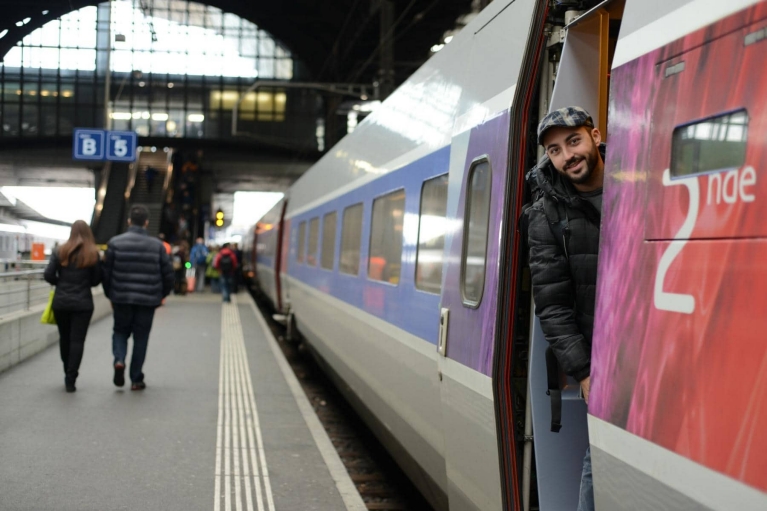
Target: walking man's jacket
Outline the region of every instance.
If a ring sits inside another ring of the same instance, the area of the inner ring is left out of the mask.
[[[131,225],[126,232],[111,239],[108,245],[104,264],[103,287],[106,295],[112,303],[157,307],[173,288],[174,278],[173,268],[164,246],[159,239],[149,236],[145,229]]]

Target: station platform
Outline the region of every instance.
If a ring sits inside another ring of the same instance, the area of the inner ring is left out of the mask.
[[[362,510],[367,509],[251,297],[241,292],[230,304],[222,304],[220,295],[205,293],[170,298],[156,312],[144,368],[147,389],[131,392],[129,380],[122,389],[112,385],[111,316],[90,325],[76,393],[66,394],[57,345],[0,375],[0,509],[7,511],[35,510],[212,510],[261,511],[304,510]]]

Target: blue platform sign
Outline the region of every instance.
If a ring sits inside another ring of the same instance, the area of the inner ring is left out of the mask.
[[[105,159],[105,131],[94,129],[75,129],[73,140],[73,158],[76,160],[92,160],[100,161]]]
[[[137,136],[135,132],[125,131],[106,131],[106,159],[110,161],[132,162],[136,160]]]

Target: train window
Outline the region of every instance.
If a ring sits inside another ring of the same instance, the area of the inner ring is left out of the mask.
[[[306,228],[306,222],[302,221],[299,225],[298,232],[298,244],[297,263],[303,263],[305,259],[305,250]]]
[[[491,169],[489,161],[484,157],[473,164],[469,174],[469,186],[467,192],[462,263],[462,295],[464,305],[475,308],[479,306],[484,290],[486,255],[486,251],[489,227],[489,215],[491,184]]]
[[[386,282],[397,285],[399,283],[401,267],[401,257],[402,253],[405,194],[405,190],[399,190],[373,200],[371,234],[368,267],[368,278]]]
[[[441,290],[443,259],[443,251],[445,242],[448,175],[444,174],[424,182],[422,187],[416,265],[415,284],[418,289],[428,292],[439,294]]]
[[[310,220],[309,229],[309,236],[307,258],[306,260],[308,265],[317,266],[317,253],[319,237],[319,217]]]
[[[679,177],[728,169],[736,169],[741,167],[745,164],[746,145],[748,133],[748,114],[746,109],[706,119],[678,127],[673,131],[672,146],[672,158],[670,174],[675,177]]]
[[[362,232],[363,207],[362,203],[347,207],[344,211],[342,226],[341,251],[339,265],[339,272],[352,275],[358,275],[360,264],[360,252]]]
[[[323,232],[322,236],[321,267],[325,269],[333,269],[335,254],[336,226],[337,220],[337,212],[332,212],[327,214],[323,218]]]

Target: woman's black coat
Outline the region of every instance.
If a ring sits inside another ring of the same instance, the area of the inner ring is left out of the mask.
[[[91,289],[102,282],[102,266],[99,260],[94,266],[83,268],[77,268],[73,265],[62,266],[58,254],[58,250],[53,250],[49,263],[44,273],[45,280],[56,287],[52,308],[56,310],[77,311],[93,310],[94,306]]]

